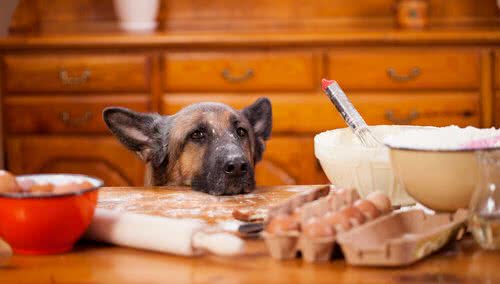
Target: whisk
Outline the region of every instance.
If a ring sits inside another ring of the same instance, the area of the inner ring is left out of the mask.
[[[373,134],[364,120],[359,113],[352,104],[340,87],[336,81],[323,79],[322,82],[322,89],[328,96],[344,120],[351,129],[355,135],[361,142],[364,146],[369,147],[378,147],[382,145],[382,144]]]

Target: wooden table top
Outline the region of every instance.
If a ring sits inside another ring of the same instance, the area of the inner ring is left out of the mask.
[[[348,266],[341,258],[325,264],[308,264],[299,259],[286,261],[278,261],[268,257],[262,241],[252,241],[249,246],[253,251],[246,256],[234,257],[223,257],[207,256],[188,258],[88,242],[79,243],[73,252],[67,254],[48,256],[13,256],[8,267],[0,268],[0,283],[212,283],[289,283],[293,282],[306,283],[500,283],[500,252],[480,250],[471,238],[466,238],[460,242],[450,246],[425,260],[405,268],[391,269],[363,268]]]
[[[361,268],[347,265],[343,259],[338,258],[328,263],[318,264],[305,263],[301,259],[282,261],[275,260],[269,257],[263,240],[248,240],[245,256],[223,257],[210,255],[195,257],[183,257],[86,241],[79,242],[72,252],[59,255],[37,256],[14,255],[8,265],[0,268],[0,283],[155,283],[288,283],[293,282],[316,283],[500,283],[500,251],[487,251],[479,249],[473,240],[468,236],[461,241],[453,243],[434,255],[420,262],[405,268]]]

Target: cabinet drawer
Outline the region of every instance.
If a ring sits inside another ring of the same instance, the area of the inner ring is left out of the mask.
[[[381,90],[426,89],[471,89],[478,88],[480,80],[479,63],[479,55],[478,51],[439,49],[429,49],[375,49],[368,51],[362,51],[358,50],[350,51],[345,50],[333,51],[328,55],[328,77],[338,81],[343,88],[349,90]]]
[[[106,186],[136,186],[143,185],[144,169],[143,163],[113,137],[50,137],[31,136],[27,137],[7,138],[7,163],[8,169],[16,174],[49,173],[72,173],[85,174],[103,179]]]
[[[108,133],[107,128],[102,118],[102,112],[105,107],[110,106],[123,106],[138,111],[148,111],[148,105],[149,99],[145,96],[109,96],[103,97],[91,96],[87,97],[39,96],[17,96],[5,98],[4,117],[6,132],[19,134],[32,133],[95,133],[97,132]]]
[[[250,91],[311,90],[319,85],[319,68],[320,60],[319,56],[309,53],[260,52],[253,52],[215,53],[172,53],[164,56],[164,89],[170,91],[192,91],[196,92],[213,91]]]
[[[479,99],[476,93],[438,93],[421,95],[395,94],[364,94],[352,94],[350,98],[357,109],[369,124],[399,124],[432,125],[440,126],[454,124],[463,126],[472,125],[479,126]],[[317,133],[322,131],[347,126],[338,113],[325,95],[314,95],[274,95],[266,96],[271,99],[273,107],[273,133]],[[258,96],[233,95],[235,96],[214,95],[210,96],[190,95],[163,96],[162,107],[162,113],[171,114],[192,103],[210,100],[225,103],[239,109],[251,104]]]
[[[6,88],[7,92],[34,92],[79,91],[147,91],[149,87],[148,80],[149,74],[149,61],[146,56],[138,55],[40,55],[26,56],[6,56],[5,63]]]

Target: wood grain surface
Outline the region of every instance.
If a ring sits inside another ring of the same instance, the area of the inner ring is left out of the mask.
[[[326,264],[308,264],[299,259],[284,261],[278,261],[268,257],[262,241],[249,242],[247,255],[238,257],[224,257],[206,256],[189,258],[87,242],[79,243],[72,252],[63,255],[45,256],[13,256],[8,267],[0,268],[0,283],[95,283],[239,283],[400,283],[404,284],[423,283],[499,283],[498,263],[500,262],[499,252],[480,250],[471,238],[466,238],[456,245],[452,245],[420,262],[405,268],[384,269],[352,267],[345,263],[343,259],[336,259]]]
[[[270,205],[278,203],[297,193],[314,189],[323,186],[277,186],[273,187],[261,187],[248,194],[227,196],[215,196],[204,193],[194,191],[190,188],[186,187],[110,187],[101,189],[99,195],[98,208],[117,210],[123,212],[131,212],[149,215],[176,218],[189,218],[200,219],[211,223],[215,223],[234,220],[232,212],[235,210],[250,212],[262,215],[267,213],[267,209]]]
[[[437,253],[411,266],[399,268],[373,268],[354,267],[347,264],[339,254],[331,262],[320,264],[308,264],[299,259],[284,261],[275,260],[269,257],[263,241],[259,240],[248,240],[244,255],[235,257],[204,256],[200,257],[184,257],[126,248],[86,241],[79,242],[72,252],[59,255],[37,256],[26,256],[16,255],[12,257],[8,265],[0,268],[0,283],[136,283],[400,283],[404,284],[421,283],[499,283],[498,263],[500,263],[500,256],[498,252],[481,250],[470,237],[467,236],[459,242],[452,243]],[[123,192],[131,188],[107,188],[102,192]],[[267,188],[268,192],[277,192],[284,187]],[[179,188],[164,189],[173,193],[178,192]]]

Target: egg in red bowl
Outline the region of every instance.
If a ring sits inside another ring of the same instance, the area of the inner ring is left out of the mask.
[[[46,174],[18,176],[13,184],[8,172],[2,171],[0,175],[0,235],[13,249],[14,253],[38,255],[43,254],[55,254],[70,251],[75,243],[83,234],[91,222],[97,202],[98,190],[104,183],[100,180],[89,176],[72,174]]]

